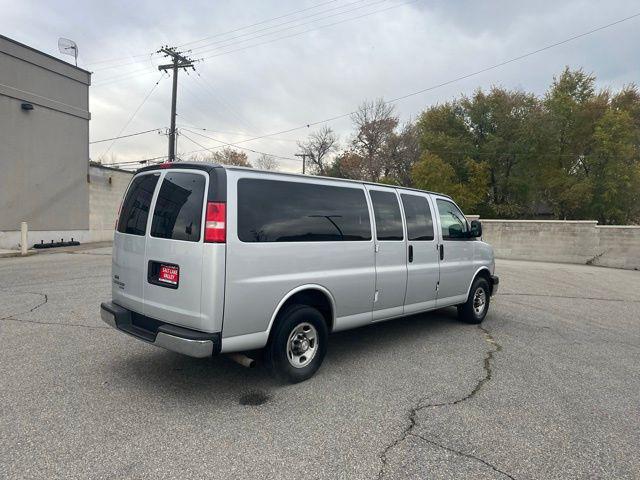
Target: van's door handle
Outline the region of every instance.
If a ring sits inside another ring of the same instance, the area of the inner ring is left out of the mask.
[[[409,262],[413,262],[413,246],[411,245],[409,245],[408,250],[408,260]]]
[[[440,244],[439,247],[440,260],[444,260],[444,248],[443,244]]]

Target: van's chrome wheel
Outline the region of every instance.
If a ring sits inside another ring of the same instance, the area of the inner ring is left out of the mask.
[[[314,326],[306,321],[297,325],[292,331],[289,336],[287,344],[287,357],[291,365],[296,368],[302,368],[308,366],[315,356],[318,349],[318,335]]]
[[[284,309],[279,313],[272,331],[270,340],[265,349],[265,361],[274,376],[289,383],[297,383],[309,379],[319,368],[322,363],[327,350],[328,338],[328,327],[325,319],[318,309],[308,305],[292,304]]]
[[[480,287],[476,289],[473,298],[473,309],[476,315],[479,316],[483,314],[486,304],[486,294],[484,288]]]
[[[465,303],[458,305],[458,315],[461,320],[467,323],[474,324],[478,324],[482,322],[487,314],[490,304],[490,287],[487,279],[482,276],[477,276],[469,290],[469,294]]]

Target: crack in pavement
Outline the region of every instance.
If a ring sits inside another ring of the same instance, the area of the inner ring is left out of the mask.
[[[39,295],[43,297],[42,301],[28,310],[0,318],[0,321],[12,321],[20,323],[28,323],[46,325],[53,325],[73,327],[80,327],[92,329],[108,329],[111,327],[94,326],[79,324],[73,324],[41,321],[22,319],[16,317],[30,313],[40,308],[48,302],[48,294],[37,292],[14,292],[4,289],[0,289],[0,291],[8,293],[19,293],[24,294]]]
[[[516,479],[510,475],[506,472],[504,472],[488,462],[479,457],[455,449],[434,441],[422,436],[415,433],[410,433],[410,435],[433,445],[449,452],[454,453],[462,457],[466,457],[484,464],[488,467],[502,475],[512,480]]]
[[[51,325],[67,327],[78,327],[92,329],[103,329],[107,330],[111,328],[107,326],[96,326],[80,324],[74,324],[53,322],[49,322],[30,320],[14,318],[10,316],[5,318],[1,318],[0,321],[12,321],[20,323],[28,323],[44,325]],[[28,313],[27,311],[23,313]]]
[[[515,478],[509,474],[501,470],[479,457],[460,451],[454,449],[445,445],[436,442],[432,440],[422,436],[415,433],[410,433],[409,435],[420,439],[428,443],[458,455],[472,459],[480,462],[489,467],[498,473],[512,480],[515,480]]]
[[[8,290],[1,290],[8,293],[14,293],[12,294],[18,293],[35,295],[39,295],[43,297],[43,300],[38,304],[30,309],[23,312],[19,312],[6,317],[0,318],[0,320],[15,320],[15,316],[19,315],[23,315],[34,311],[42,306],[48,302],[48,295],[43,293],[37,292],[12,292]]]
[[[391,450],[404,441],[410,436],[421,439],[426,442],[462,456],[474,459],[488,466],[497,472],[513,480],[516,480],[511,475],[499,469],[495,466],[480,458],[464,452],[456,450],[436,442],[413,432],[414,427],[417,425],[416,415],[422,410],[429,408],[433,408],[457,405],[472,398],[482,389],[484,385],[492,379],[493,369],[491,363],[495,354],[501,351],[502,347],[484,327],[477,325],[478,329],[482,331],[484,335],[484,339],[492,348],[486,352],[483,362],[484,375],[467,395],[449,402],[433,403],[424,403],[421,401],[409,410],[408,418],[409,422],[401,436],[385,447],[379,457],[381,462],[381,466],[377,476],[378,480],[384,477],[387,464],[387,455]]]

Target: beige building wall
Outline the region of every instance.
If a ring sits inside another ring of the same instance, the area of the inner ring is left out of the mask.
[[[114,228],[119,207],[127,187],[132,177],[132,173],[107,167],[103,167],[92,163],[90,167],[90,182],[89,186],[90,196],[90,229],[92,241],[108,241],[113,240]]]

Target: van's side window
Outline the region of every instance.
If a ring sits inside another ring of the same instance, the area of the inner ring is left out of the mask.
[[[326,241],[363,241],[371,239],[371,225],[364,190],[357,188],[342,187],[296,182],[246,178],[238,180],[238,238],[244,242],[303,242]]]
[[[451,202],[440,199],[436,200],[439,213],[443,239],[453,239],[468,238],[468,227],[466,218],[458,208]]]
[[[375,190],[370,190],[370,194],[373,205],[376,224],[376,232],[378,240],[404,240],[403,229],[401,214],[396,194],[395,193]]]
[[[408,240],[413,241],[429,241],[434,240],[433,219],[428,201],[425,197],[421,196],[405,194],[401,194],[402,200],[407,226]]]
[[[126,197],[122,205],[121,211],[118,223],[117,232],[141,236],[145,235],[149,211],[152,197],[160,174],[146,174],[134,178],[127,192]]]
[[[156,201],[151,228],[151,236],[162,238],[197,242],[200,238],[201,223],[203,206],[205,183],[205,176],[198,174],[175,172],[167,172],[162,184]]]

